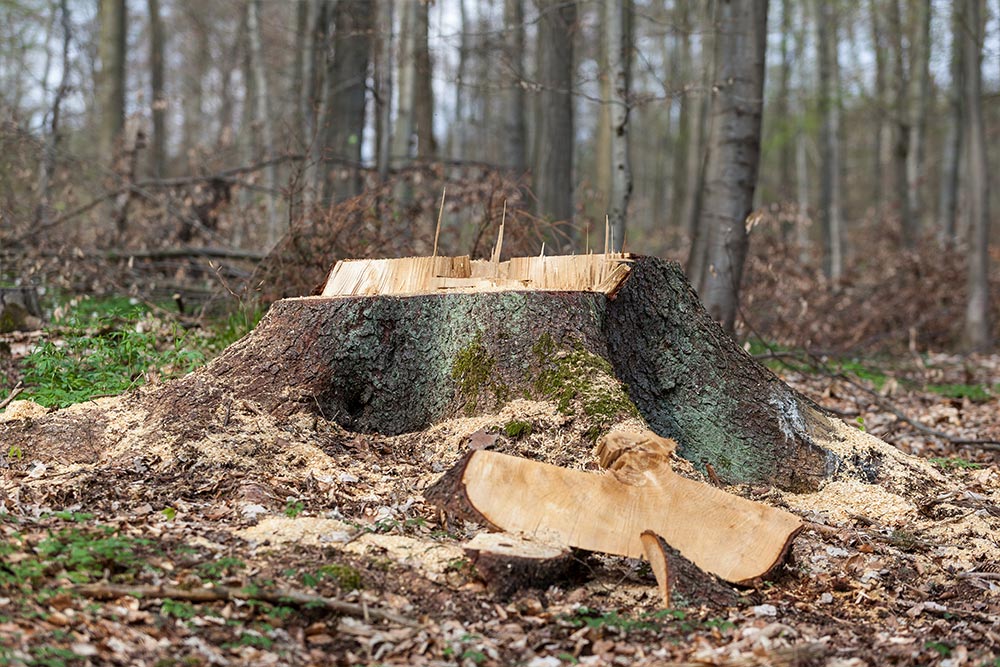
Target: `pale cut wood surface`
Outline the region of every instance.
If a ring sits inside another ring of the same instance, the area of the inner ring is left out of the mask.
[[[494,260],[470,260],[469,256],[453,257],[422,257],[391,259],[353,259],[340,261],[332,269],[322,293],[324,297],[423,294],[439,292],[463,292],[515,290],[591,291],[612,294],[619,288],[629,273],[629,255],[618,253],[606,254],[524,257],[501,262]]]
[[[646,555],[640,535],[645,531],[653,531],[699,567],[731,582],[746,582],[766,574],[781,561],[792,538],[802,525],[799,518],[787,512],[742,498],[680,476],[663,466],[647,472],[641,486],[624,483],[613,475],[578,471],[484,450],[470,454],[461,478],[469,501],[489,522],[501,529],[588,550],[634,557]]]

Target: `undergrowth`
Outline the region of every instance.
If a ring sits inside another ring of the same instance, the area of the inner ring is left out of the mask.
[[[156,317],[145,304],[124,298],[86,299],[72,301],[56,310],[51,324],[45,329],[43,341],[22,361],[24,390],[20,398],[29,399],[47,407],[62,407],[103,396],[116,395],[153,380],[176,378],[194,370],[254,327],[260,317],[260,311],[240,309],[209,329],[185,328],[174,322],[166,322]]]

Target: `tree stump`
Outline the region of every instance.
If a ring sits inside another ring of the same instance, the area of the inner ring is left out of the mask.
[[[677,264],[650,257],[614,256],[592,283],[572,290],[557,281],[532,290],[531,280],[508,278],[482,292],[482,279],[464,278],[413,294],[384,294],[291,298],[275,302],[257,328],[203,368],[154,390],[124,398],[148,411],[146,422],[162,437],[184,438],[218,426],[217,410],[227,401],[244,399],[279,420],[304,411],[355,432],[392,435],[421,430],[449,416],[492,413],[515,397],[549,400],[566,412],[578,411],[591,426],[587,436],[593,443],[622,420],[641,416],[657,434],[677,440],[680,454],[702,468],[709,464],[724,483],[763,483],[794,491],[813,490],[838,471],[863,476],[867,482],[880,482],[890,459],[908,471],[891,479],[892,484],[909,475],[924,480],[927,472],[884,443],[850,427],[789,388],[730,339],[702,307]],[[82,424],[1,424],[0,436],[13,444],[74,429],[90,440],[118,437],[97,418]],[[597,260],[586,258],[543,258],[561,271],[579,261],[592,268]],[[620,279],[604,285],[615,271]],[[462,265],[456,258],[434,258]]]

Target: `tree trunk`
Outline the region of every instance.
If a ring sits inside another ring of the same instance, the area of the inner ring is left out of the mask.
[[[584,431],[565,446],[590,451],[595,441],[622,421],[642,416],[655,433],[678,441],[680,454],[702,469],[711,468],[721,481],[771,484],[799,491],[815,489],[834,475],[861,478],[908,495],[934,488],[934,469],[830,415],[788,387],[735,343],[701,306],[678,265],[654,258],[632,257],[629,274],[614,296],[594,291],[505,291],[416,294],[409,296],[307,297],[277,301],[255,330],[205,366],[180,380],[29,421],[0,423],[0,441],[32,451],[37,440],[59,438],[68,463],[90,459],[135,435],[119,425],[129,423],[142,430],[143,448],[219,434],[220,442],[240,443],[247,421],[228,418],[227,408],[292,424],[335,422],[352,431],[397,434],[424,429],[436,421],[455,415],[493,414],[510,400],[528,397],[550,402]],[[131,412],[128,422],[116,422],[107,413],[116,404]]]
[[[261,0],[249,0],[247,7],[247,21],[256,98],[256,122],[262,133],[266,160],[275,157],[275,148],[272,111],[262,47],[260,17]],[[277,164],[272,162],[266,169],[268,187],[270,191],[266,194],[267,216],[266,242],[269,248],[274,246],[280,236],[280,221],[275,198],[278,193],[278,181]]]
[[[701,32],[701,93],[699,97],[692,134],[695,147],[688,152],[687,161],[689,193],[685,205],[685,220],[691,241],[687,267],[688,274],[694,285],[701,286],[708,263],[708,252],[709,232],[701,226],[701,210],[705,187],[708,137],[711,130],[710,103],[714,92],[712,88],[714,73],[714,41],[717,37],[716,12],[717,0],[708,0],[702,4],[703,14],[700,20]]]
[[[305,99],[305,90],[306,58],[312,56],[308,44],[308,37],[311,29],[310,20],[310,14],[311,4],[310,0],[296,0],[295,16],[296,20],[294,52],[291,76],[289,78],[288,99],[292,108],[292,127],[297,131],[304,126],[305,118],[305,105],[301,103]]]
[[[961,22],[961,8],[957,3],[952,6],[952,49],[950,67],[952,81],[948,93],[948,126],[943,151],[939,205],[939,233],[944,246],[953,247],[957,239],[957,223],[961,158],[963,150],[964,124],[964,113],[965,77],[963,28]]]
[[[678,122],[673,159],[673,199],[671,205],[671,223],[689,232],[688,220],[685,216],[686,202],[693,184],[690,180],[687,166],[690,153],[696,149],[692,131],[692,118],[695,105],[694,88],[691,82],[693,77],[690,16],[688,11],[689,3],[683,0],[677,3],[675,23],[678,33],[678,82],[684,82],[679,97]]]
[[[894,116],[895,130],[893,160],[895,199],[898,203],[901,226],[902,241],[904,246],[911,247],[915,241],[916,232],[913,212],[910,208],[910,202],[908,190],[908,163],[910,150],[909,81],[906,60],[908,53],[904,48],[903,31],[899,0],[888,0],[888,10],[887,14],[893,64],[893,94],[895,99]]]
[[[400,165],[406,164],[415,156],[414,143],[415,121],[414,117],[416,66],[415,42],[417,22],[417,0],[407,0],[401,4],[399,60],[398,73],[398,101],[393,135],[392,150],[393,161]]]
[[[57,151],[61,138],[61,130],[60,126],[63,101],[69,92],[69,78],[71,74],[70,46],[72,34],[72,25],[68,7],[68,0],[59,0],[58,9],[62,34],[61,73],[60,82],[55,92],[49,117],[49,126],[44,146],[39,179],[39,201],[36,213],[36,223],[43,224],[47,223],[51,216],[51,185],[55,170]]]
[[[153,178],[158,179],[166,175],[167,142],[166,129],[166,109],[167,103],[164,91],[164,37],[159,0],[147,0],[149,17],[151,101],[152,131],[150,158],[151,171]]]
[[[193,172],[199,168],[195,152],[201,144],[204,137],[204,81],[211,62],[209,27],[200,12],[204,11],[203,6],[193,0],[185,0],[182,5],[193,45],[189,44],[185,50],[185,75],[183,89],[182,153],[185,157],[184,163]]]
[[[304,82],[300,104],[303,110],[303,135],[308,149],[303,178],[304,184],[304,195],[303,200],[307,208],[317,203],[322,193],[322,169],[324,129],[321,120],[325,115],[327,93],[328,87],[324,84],[329,46],[330,4],[328,0],[309,0],[309,28],[304,48],[306,53],[304,59]]]
[[[415,68],[414,93],[414,123],[417,142],[416,155],[422,158],[430,158],[437,156],[438,148],[434,133],[433,118],[435,109],[432,82],[433,64],[428,44],[429,32],[429,14],[430,0],[413,1],[415,8],[414,58]]]
[[[840,281],[843,271],[841,188],[840,103],[838,49],[838,20],[834,3],[818,0],[817,22],[820,104],[823,118],[821,136],[820,167],[820,221],[822,240],[824,274],[833,281]]]
[[[366,118],[366,84],[374,24],[373,7],[369,0],[338,0],[334,9],[334,22],[333,57],[326,81],[327,99],[334,101],[324,109],[325,120],[323,136],[327,138],[323,143],[324,203],[339,201],[359,194],[362,189],[361,150]]]
[[[458,61],[454,86],[454,101],[453,118],[447,141],[448,145],[447,150],[448,156],[453,159],[463,159],[467,154],[466,138],[468,133],[467,120],[467,113],[465,107],[465,88],[468,83],[468,63],[470,51],[470,26],[467,8],[465,0],[459,0],[460,28],[460,40],[458,50]]]
[[[875,128],[873,149],[872,200],[878,216],[884,211],[883,199],[885,191],[885,152],[891,132],[886,122],[887,112],[887,103],[886,99],[888,91],[887,72],[888,42],[886,38],[881,9],[877,0],[869,0],[870,18],[875,65],[874,89],[872,95],[875,107],[876,124]]]
[[[908,184],[908,209],[913,218],[914,233],[918,233],[922,220],[926,217],[924,203],[921,196],[924,187],[925,173],[927,122],[931,98],[930,68],[932,5],[931,0],[913,0],[911,7],[916,15],[916,34],[913,39],[912,58],[911,64],[915,86],[911,104],[912,121],[910,131],[910,149],[907,166]]]
[[[968,249],[968,297],[965,324],[965,344],[970,351],[985,352],[992,347],[989,289],[989,196],[988,163],[982,106],[981,68],[983,39],[985,28],[981,13],[980,0],[962,0],[963,18],[957,39],[961,39],[964,46],[965,84],[965,116],[969,139],[966,153],[968,161],[967,173],[968,181],[967,185],[970,223]]]
[[[393,87],[392,80],[392,65],[394,0],[379,0],[376,6],[377,10],[377,50],[374,67],[376,88],[375,102],[376,108],[376,166],[380,181],[385,181],[388,177],[390,165],[392,129],[392,119],[391,115]]]
[[[699,226],[708,236],[708,263],[699,292],[709,313],[719,321],[727,333],[734,333],[743,267],[748,245],[747,223],[757,182],[760,153],[768,6],[767,0],[719,0],[718,5],[718,32],[715,49],[716,66],[711,126],[706,171],[704,199]]]
[[[573,217],[573,166],[574,144],[573,99],[572,93],[574,65],[573,39],[577,29],[577,6],[574,0],[538,0],[539,18],[537,30],[537,63],[536,80],[540,88],[536,101],[533,181],[537,216],[553,221],[571,221]],[[546,239],[547,245],[554,249],[563,245],[563,241],[550,234]]]
[[[631,0],[605,0],[603,5],[607,46],[606,75],[609,82],[609,94],[607,101],[609,179],[607,194],[608,201],[607,212],[610,221],[612,252],[620,252],[624,244],[628,205],[633,187],[629,151],[629,127],[631,75]]]
[[[101,161],[106,164],[113,162],[116,144],[124,128],[125,110],[125,100],[126,52],[127,40],[126,25],[127,21],[125,0],[100,0],[100,15],[99,56],[101,64],[99,79],[100,84],[98,97],[101,113],[99,143],[102,154]]]
[[[505,127],[504,152],[504,165],[521,175],[527,168],[527,134],[524,55],[525,47],[524,0],[504,0],[505,55],[507,70],[504,122]]]
[[[781,57],[777,98],[775,109],[776,120],[779,130],[779,173],[780,183],[776,193],[781,203],[788,202],[794,198],[794,135],[790,130],[794,121],[791,116],[791,79],[793,59],[793,47],[791,43],[794,38],[792,15],[793,5],[792,0],[781,0],[781,36],[780,47]],[[787,239],[789,230],[786,224],[782,228],[783,238]]]

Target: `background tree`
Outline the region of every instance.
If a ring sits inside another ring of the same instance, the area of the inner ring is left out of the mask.
[[[709,150],[706,165],[705,192],[700,225],[708,234],[708,268],[698,282],[698,290],[709,313],[721,323],[727,332],[734,331],[743,266],[747,250],[749,218],[757,181],[761,135],[767,28],[768,0],[718,0],[718,33],[715,46],[716,65]]]
[[[574,116],[573,103],[574,39],[577,29],[577,6],[575,1],[563,0],[537,0],[538,16],[536,58],[536,77],[538,88],[534,118],[534,133],[533,186],[536,199],[536,213],[541,217],[557,221],[573,220],[573,190]],[[550,237],[549,247],[553,247],[555,239]]]
[[[124,128],[125,104],[126,52],[127,43],[126,24],[127,20],[125,0],[100,0],[100,37],[99,44],[100,74],[99,78],[100,86],[99,94],[101,114],[99,145],[104,155],[110,156],[114,154],[115,145]]]
[[[820,101],[822,121],[820,160],[820,226],[822,238],[823,269],[827,277],[835,281],[839,281],[843,273],[843,227],[841,204],[840,100],[839,95],[838,23],[835,3],[818,0],[817,9],[820,19],[817,23]]]
[[[955,39],[962,42],[964,50],[965,121],[968,129],[968,177],[967,194],[969,206],[968,295],[965,330],[967,347],[974,351],[985,351],[992,345],[992,337],[989,298],[989,231],[990,227],[988,167],[982,105],[982,47],[985,31],[981,15],[980,0],[962,0],[962,19],[956,25]]]

